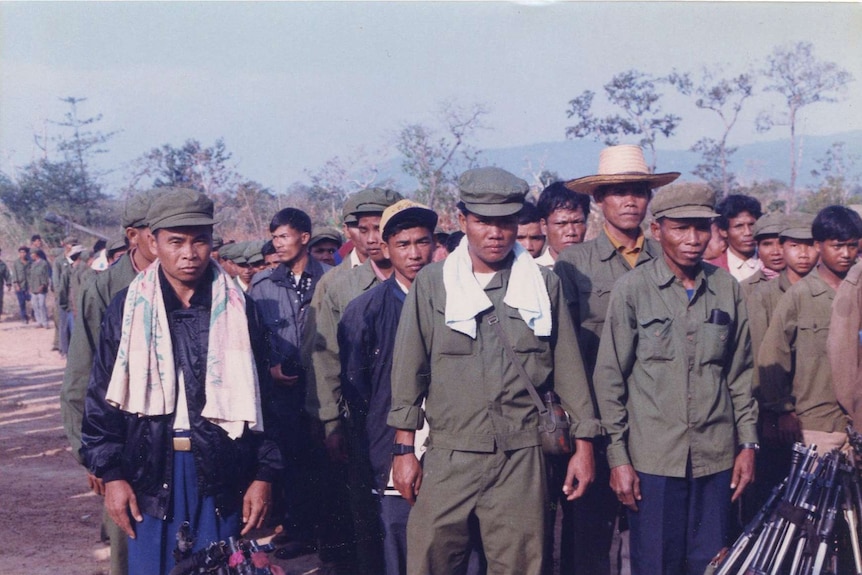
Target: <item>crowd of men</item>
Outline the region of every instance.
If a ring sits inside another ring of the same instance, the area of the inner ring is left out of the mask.
[[[820,451],[848,448],[845,429],[861,406],[862,265],[856,266],[862,220],[851,208],[830,205],[815,216],[764,214],[756,198],[732,194],[718,203],[706,187],[670,185],[680,173],[652,173],[636,145],[604,148],[595,174],[549,185],[532,204],[527,182],[497,167],[470,169],[459,177],[458,234],[439,229],[437,212],[385,188],[355,192],[343,205],[343,229],[316,227],[304,211],[287,207],[272,216],[267,241],[225,242],[212,233],[217,218],[211,199],[193,190],[162,188],[129,200],[123,215],[124,241],[109,244],[103,271],[93,271],[94,255],[70,236],[52,269],[40,247],[23,245],[11,270],[0,265],[0,280],[16,290],[22,320],[49,326],[43,299],[54,289],[61,352],[69,354],[61,397],[65,430],[93,491],[103,496],[114,575],[168,573],[174,567],[176,534],[186,521],[194,535],[194,549],[268,525],[282,524],[278,554],[286,559],[315,551],[335,572],[363,574],[551,574],[587,574],[701,574],[734,533],[733,502],[750,516],[787,471],[794,441],[816,444]],[[531,398],[531,387],[555,397],[570,417],[571,454],[545,455],[540,434],[540,410]],[[600,211],[600,227],[586,240],[591,209]],[[554,542],[557,511],[563,526]]]

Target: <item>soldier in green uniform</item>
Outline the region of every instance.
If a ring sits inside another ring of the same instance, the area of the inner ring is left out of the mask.
[[[471,524],[477,524],[489,572],[536,575],[542,572],[547,494],[545,462],[538,431],[538,411],[525,386],[556,391],[574,422],[570,432],[576,445],[562,490],[570,500],[582,496],[594,477],[592,438],[600,433],[571,318],[567,313],[558,276],[538,265],[516,240],[518,217],[529,185],[518,177],[498,168],[477,168],[460,175],[459,223],[466,236],[445,261],[429,265],[418,274],[404,303],[393,354],[392,407],[387,422],[396,429],[392,480],[403,497],[414,504],[408,523],[408,573],[438,575],[463,572],[469,552]],[[430,436],[422,469],[413,452],[414,435],[427,418]],[[532,382],[524,381],[510,359],[494,324],[502,329]]]
[[[34,250],[31,254],[33,260],[27,271],[27,283],[31,298],[35,320],[39,327],[48,328],[52,325],[49,322],[46,300],[51,280],[51,269],[43,250]]]
[[[133,279],[156,259],[149,242],[150,233],[146,217],[151,200],[150,194],[140,194],[129,199],[124,210],[122,223],[130,249],[114,264],[106,270],[96,275],[81,289],[75,302],[77,313],[74,324],[60,398],[65,432],[72,446],[72,453],[80,464],[85,465],[80,454],[84,401],[101,330],[101,324],[107,306],[116,294],[129,286]],[[124,575],[128,572],[127,559],[127,537],[105,513],[104,524],[111,541],[111,575]],[[88,484],[94,493],[104,496],[104,484],[93,475],[87,471]]]
[[[72,248],[78,245],[78,237],[69,236],[63,239],[62,244],[52,263],[52,287],[54,294],[54,313],[53,318],[55,327],[54,342],[54,349],[59,351],[64,358],[68,352],[70,334],[71,334],[69,297],[68,290],[70,285],[67,275],[71,270],[72,262],[70,255]]]
[[[14,289],[18,303],[20,316],[21,320],[25,323],[29,323],[29,317],[27,307],[27,303],[30,299],[30,293],[28,287],[28,271],[31,262],[29,256],[30,249],[24,245],[18,248],[18,259],[14,262],[12,270],[12,280]]]
[[[826,345],[835,293],[840,284],[856,261],[859,240],[862,235],[862,220],[854,211],[842,206],[830,206],[820,211],[812,224],[812,234],[820,259],[817,267],[787,290],[778,303],[761,345],[758,357],[759,389],[764,408],[777,413],[779,437],[788,441],[801,439],[805,444],[816,444],[821,452],[846,446],[847,439],[845,431],[848,419],[837,400],[832,385],[832,376]]]
[[[778,276],[785,266],[779,232],[784,226],[785,215],[777,213],[764,214],[755,222],[753,230],[754,238],[757,245],[757,254],[762,266],[753,275],[741,281],[743,296],[747,299],[751,294],[754,288]]]
[[[2,318],[4,297],[3,286],[6,286],[7,291],[11,291],[12,287],[12,275],[6,263],[0,260],[0,318]],[[0,249],[0,255],[2,255],[2,249]]]

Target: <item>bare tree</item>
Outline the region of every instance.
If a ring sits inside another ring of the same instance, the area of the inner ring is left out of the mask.
[[[800,112],[803,108],[819,102],[836,102],[846,86],[853,78],[851,74],[836,63],[818,60],[814,54],[814,46],[806,42],[798,42],[793,45],[778,47],[768,56],[763,74],[769,83],[764,87],[765,91],[778,93],[784,100],[786,111],[780,114],[762,112],[757,119],[758,131],[767,131],[777,125],[788,125],[790,130],[790,164],[791,170],[789,187],[790,201],[788,208],[792,210],[793,206],[798,169],[801,154],[797,133],[797,123]]]
[[[699,82],[695,85],[689,74],[680,74],[675,71],[667,78],[683,95],[695,97],[695,104],[698,108],[711,111],[718,115],[723,125],[723,130],[719,139],[704,137],[694,144],[691,149],[702,154],[702,162],[695,167],[694,174],[705,180],[718,192],[725,196],[730,194],[735,184],[735,178],[728,168],[730,156],[738,149],[727,145],[728,136],[735,125],[746,100],[752,96],[754,89],[754,81],[751,73],[744,73],[729,78],[721,77],[722,71],[719,67],[711,69],[704,67],[701,72]]]
[[[566,128],[566,137],[571,138],[581,138],[592,136],[596,141],[601,140],[607,145],[616,145],[622,135],[640,135],[640,145],[649,149],[651,158],[651,168],[655,169],[656,159],[655,143],[659,135],[669,138],[674,132],[681,121],[680,117],[674,114],[665,114],[661,108],[660,101],[662,97],[658,87],[665,79],[635,70],[630,70],[616,75],[603,87],[607,101],[622,112],[600,117],[594,114],[592,110],[595,92],[587,90],[569,102],[569,108],[566,112],[568,118],[575,118],[577,123]]]
[[[442,215],[450,212],[454,206],[457,177],[461,171],[475,167],[480,153],[469,141],[476,131],[486,128],[482,120],[490,111],[482,104],[477,103],[464,108],[448,100],[440,104],[437,115],[441,130],[436,130],[423,124],[410,124],[403,127],[396,136],[396,147],[403,156],[402,167],[404,172],[418,181],[417,198]]]
[[[322,211],[318,206],[311,214],[313,220],[320,222],[326,221],[329,225],[336,225],[340,220],[340,214],[344,202],[352,193],[377,185],[390,185],[392,182],[379,182],[379,169],[376,161],[371,158],[378,154],[370,154],[360,147],[347,157],[334,156],[314,171],[306,171],[311,183],[311,189],[307,191],[318,205],[326,206]]]

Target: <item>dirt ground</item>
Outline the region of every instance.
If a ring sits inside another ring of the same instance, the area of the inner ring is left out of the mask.
[[[109,546],[99,541],[103,501],[88,490],[84,471],[73,458],[63,430],[59,397],[65,363],[57,351],[51,351],[54,330],[38,328],[32,321],[28,326],[7,312],[15,308],[14,294],[6,292],[4,300],[5,313],[0,319],[0,542],[0,573],[8,575],[106,575],[109,571]],[[311,574],[322,575],[329,571],[313,555],[290,561],[277,561],[289,575]]]

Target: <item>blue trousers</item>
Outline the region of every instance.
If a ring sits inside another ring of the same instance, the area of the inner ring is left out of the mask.
[[[631,566],[633,575],[702,575],[712,557],[726,544],[730,519],[731,469],[701,478],[677,478],[638,473],[642,498],[637,512],[628,511],[631,540]]]
[[[30,299],[30,295],[27,291],[21,290],[16,290],[15,292],[17,299],[19,307],[19,311],[20,315],[22,321],[28,322],[29,318],[28,317],[26,304]]]
[[[129,563],[129,575],[167,575],[175,564],[172,553],[176,546],[176,535],[182,523],[188,521],[195,539],[193,552],[207,547],[213,541],[226,541],[231,536],[238,537],[240,529],[240,511],[224,516],[217,515],[214,497],[203,497],[198,491],[193,455],[189,452],[174,452],[172,503],[167,518],[163,520],[143,514],[144,522],[136,523],[132,520],[136,533],[136,539],[129,539],[128,549]]]

